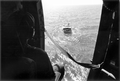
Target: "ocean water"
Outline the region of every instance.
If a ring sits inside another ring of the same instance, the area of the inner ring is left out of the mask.
[[[65,6],[58,9],[50,9],[46,11],[44,11],[44,13],[45,27],[49,33],[57,43],[72,55],[76,61],[82,62],[85,63],[90,63],[90,60],[92,60],[95,46],[96,41],[97,37],[100,20],[102,5],[84,5],[80,6]],[[46,34],[45,37],[45,48],[46,52],[47,52],[52,64],[54,65],[56,63],[64,64],[65,69],[65,73],[64,77],[62,81],[86,81],[89,74],[89,69],[83,67],[75,63],[66,56],[63,54],[61,52],[51,41],[47,36]],[[63,32],[62,28],[66,26],[69,22],[72,30],[72,35],[70,36],[65,36]]]

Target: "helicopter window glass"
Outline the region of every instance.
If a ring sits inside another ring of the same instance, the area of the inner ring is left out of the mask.
[[[42,0],[44,17],[45,27],[48,32],[51,36],[55,42],[56,42],[63,48],[70,53],[73,58],[77,61],[84,63],[90,63],[90,59],[91,61],[93,57],[93,54],[97,37],[100,20],[102,7],[102,0]],[[68,57],[61,53],[61,52],[54,44],[45,33],[45,49],[52,63],[52,64],[59,63],[64,63],[65,65],[66,72],[65,73],[63,81],[86,81],[89,73],[89,69],[83,67],[70,60]]]

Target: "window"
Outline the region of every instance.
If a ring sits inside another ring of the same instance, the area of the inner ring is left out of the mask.
[[[102,5],[102,0],[42,0],[43,6],[43,10],[45,23],[45,27],[48,32],[56,42],[73,56],[75,60],[80,62],[89,63],[92,59],[98,32],[99,25],[101,13]],[[45,41],[45,49],[49,56],[52,63],[52,64],[59,63],[65,63],[65,69],[66,71],[64,76],[63,81],[86,81],[89,73],[89,69],[88,69],[76,64],[63,54],[60,51],[52,42],[46,34]],[[67,28],[66,32],[71,29],[70,34],[72,35],[66,35],[66,33],[64,33],[64,28]],[[69,23],[69,28],[68,26]]]

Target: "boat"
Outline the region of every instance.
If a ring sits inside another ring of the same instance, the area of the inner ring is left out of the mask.
[[[67,26],[64,26],[63,29],[64,35],[68,35],[66,36],[71,35],[72,35],[72,30],[70,24],[68,22]]]

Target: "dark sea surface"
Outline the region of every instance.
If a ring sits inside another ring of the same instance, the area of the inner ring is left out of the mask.
[[[92,60],[95,46],[96,41],[97,37],[100,20],[102,6],[100,5],[84,5],[80,6],[67,6],[57,9],[53,9],[46,11],[44,11],[44,13],[45,27],[49,33],[57,43],[72,55],[76,61],[87,63],[90,63],[90,60]],[[51,41],[46,35],[45,44],[45,48],[46,52],[47,52],[52,64],[58,63],[65,64],[65,69],[66,71],[64,77],[62,81],[86,81],[89,73],[89,69],[88,69],[76,64],[63,54],[60,51]],[[69,23],[72,30],[72,35],[68,36],[64,35],[63,30],[62,29]]]

